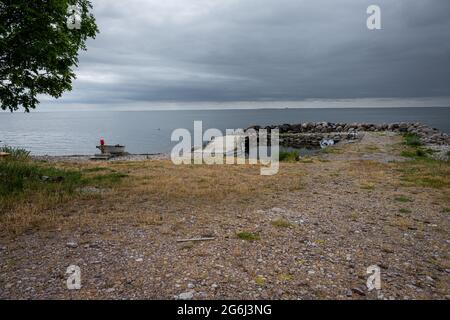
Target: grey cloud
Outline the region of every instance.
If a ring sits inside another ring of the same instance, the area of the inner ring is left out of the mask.
[[[165,101],[241,101],[359,98],[406,97],[429,97],[450,96],[450,18],[450,0],[379,0],[375,1],[349,0],[188,0],[133,0],[127,1],[93,0],[94,10],[101,32],[95,40],[89,42],[88,51],[82,54],[73,92],[66,94],[59,103],[85,103],[90,104]],[[366,27],[366,9],[372,2],[381,6],[383,30],[369,31]]]

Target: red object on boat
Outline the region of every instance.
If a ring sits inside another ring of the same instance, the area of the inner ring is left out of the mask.
[[[100,145],[103,146],[105,145],[105,143],[104,139],[100,139]]]

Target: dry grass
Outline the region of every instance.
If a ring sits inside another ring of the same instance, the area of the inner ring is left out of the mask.
[[[64,163],[51,164],[24,159],[2,162],[2,170],[1,174],[6,175],[7,179],[13,179],[9,182],[9,187],[3,190],[0,200],[0,222],[2,226],[1,231],[9,233],[16,234],[39,228],[53,228],[60,227],[65,221],[70,220],[72,215],[79,217],[83,213],[82,208],[90,202],[100,202],[101,194],[86,194],[79,191],[84,187],[98,188],[105,191],[114,190],[127,175],[122,172],[99,170],[91,170],[89,165],[83,168],[76,164],[71,165]]]
[[[221,166],[195,165],[177,166],[166,160],[158,161],[94,163],[54,163],[55,168],[81,172],[88,185],[101,187],[105,191],[99,194],[71,193],[53,193],[49,195],[38,191],[26,195],[23,201],[18,198],[11,198],[7,206],[4,204],[0,218],[3,230],[17,235],[27,230],[43,228],[62,228],[66,226],[100,226],[106,215],[109,220],[118,223],[126,222],[141,226],[158,225],[176,222],[176,217],[189,212],[222,212],[228,210],[234,213],[294,190],[302,190],[304,171],[296,164],[282,164],[278,175],[270,176],[260,176],[260,166],[245,165],[241,166],[233,165]],[[204,223],[213,222],[213,217],[201,214]]]
[[[294,193],[300,194],[308,191],[309,187],[326,184],[331,180],[349,183],[357,190],[373,192],[387,192],[393,188],[403,188],[407,187],[440,189],[439,193],[434,196],[443,198],[442,203],[450,203],[448,192],[450,185],[450,163],[427,160],[418,160],[385,164],[373,161],[334,159],[328,162],[320,162],[320,156],[310,158],[308,163],[281,163],[279,174],[272,176],[260,176],[260,166],[244,165],[173,165],[169,160],[154,160],[134,162],[58,163],[52,165],[58,169],[79,171],[83,177],[84,185],[97,186],[104,190],[100,193],[68,193],[55,191],[50,193],[36,191],[21,197],[4,200],[0,216],[0,222],[5,233],[19,234],[29,229],[49,229],[89,227],[101,229],[106,218],[112,224],[129,224],[141,227],[167,227],[161,232],[176,233],[185,225],[179,220],[194,215],[197,222],[205,226],[219,224],[235,225],[237,214],[261,208],[269,208],[283,205],[283,199]],[[400,189],[390,195],[392,202],[404,202],[399,193]],[[284,227],[289,225],[283,222],[274,222],[275,227]],[[356,145],[348,145],[347,149],[354,149]]]
[[[285,219],[280,217],[281,218],[277,218],[271,221],[271,223],[274,227],[283,228],[287,228],[292,226],[292,225],[289,221]]]
[[[421,187],[439,189],[450,189],[450,162],[439,161],[430,159],[417,159],[415,160],[396,164],[395,170],[400,173],[402,185],[409,187]]]
[[[249,241],[255,241],[260,239],[260,235],[258,233],[254,233],[246,231],[241,231],[236,234],[239,239]]]

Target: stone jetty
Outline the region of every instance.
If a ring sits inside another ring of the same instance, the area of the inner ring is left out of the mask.
[[[269,133],[273,129],[279,129],[280,135],[280,143],[294,146],[297,145],[318,145],[322,139],[332,139],[336,142],[344,140],[349,140],[358,139],[363,132],[395,132],[401,134],[409,133],[417,135],[424,144],[431,145],[450,145],[450,138],[449,134],[441,132],[437,129],[433,128],[421,123],[409,123],[405,122],[395,123],[372,124],[368,123],[343,123],[321,122],[304,122],[306,123],[274,125],[264,127],[257,125],[253,125],[246,129],[254,129],[258,131],[261,129],[267,129]]]

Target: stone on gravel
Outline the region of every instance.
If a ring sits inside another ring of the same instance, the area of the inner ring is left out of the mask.
[[[366,295],[365,291],[365,287],[361,286],[359,287],[355,287],[351,289],[351,290],[359,295],[364,296]]]
[[[66,243],[66,246],[70,248],[76,248],[78,247],[78,243],[74,241],[70,241]]]
[[[188,292],[186,292],[182,293],[177,296],[176,297],[177,300],[191,300],[193,297],[194,296],[192,291]]]

